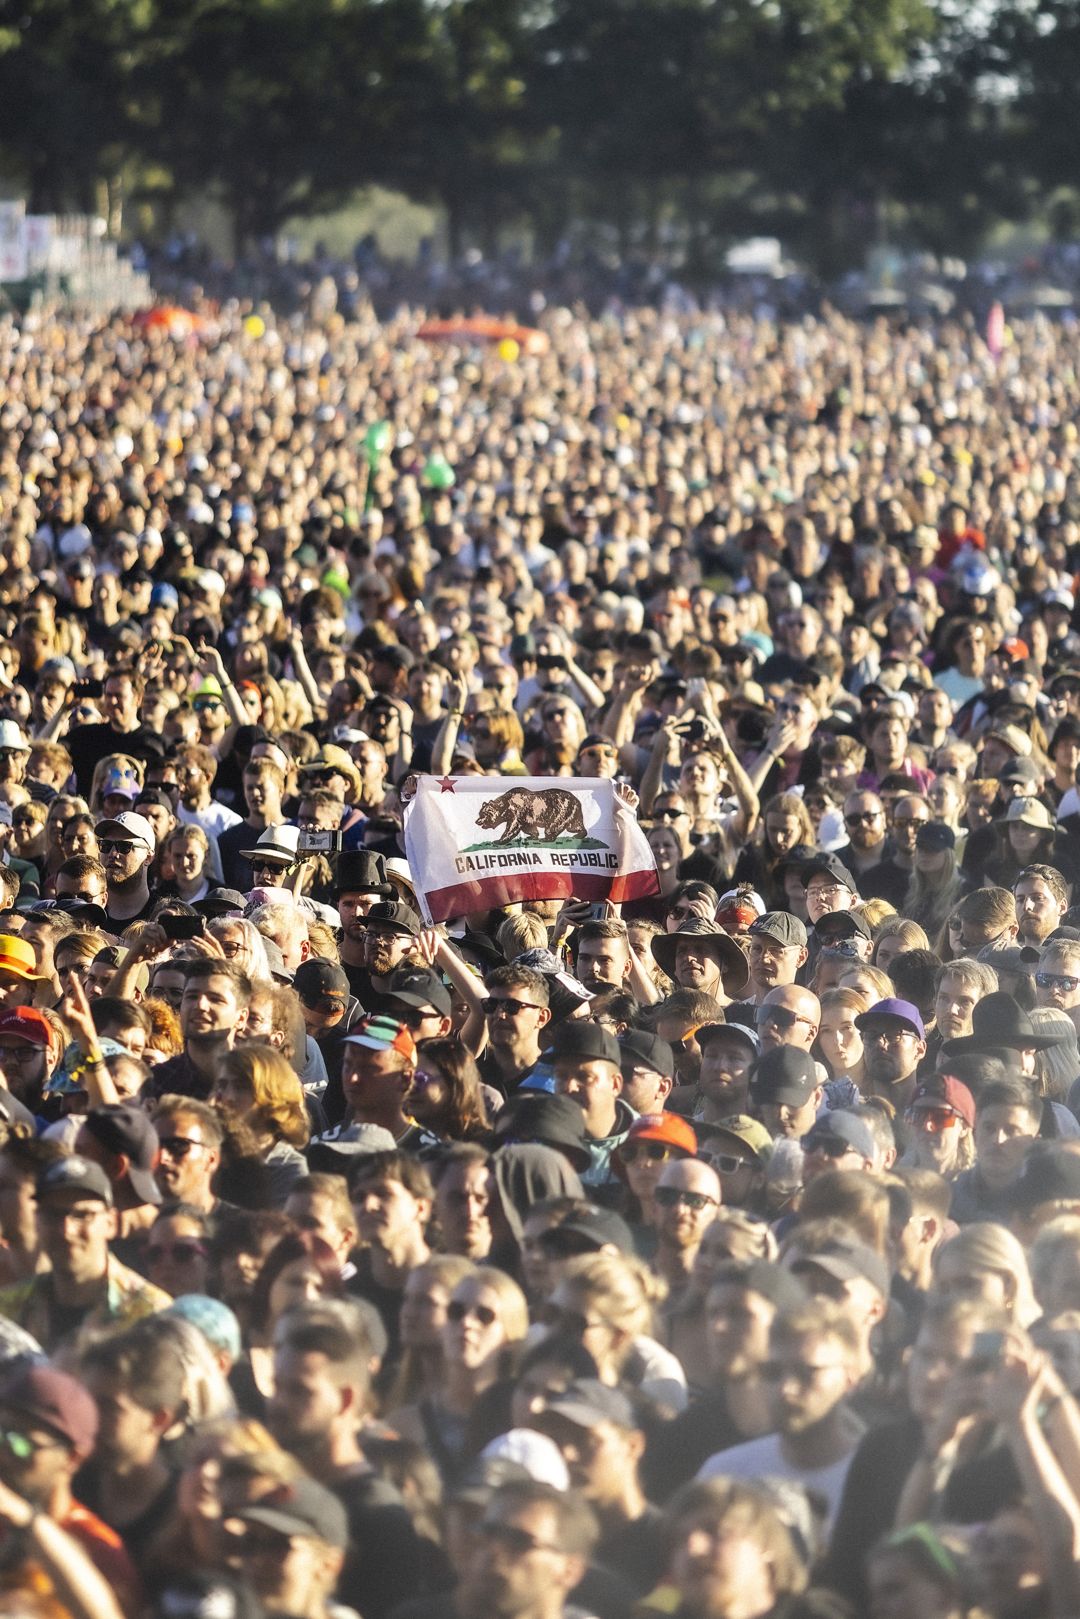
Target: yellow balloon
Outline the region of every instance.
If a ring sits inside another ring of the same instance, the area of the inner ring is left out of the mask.
[[[497,352],[502,360],[508,363],[513,363],[520,357],[520,346],[517,340],[508,337],[500,341]]]
[[[251,314],[245,318],[243,324],[245,333],[250,337],[257,339],[262,337],[265,333],[266,329],[265,323],[262,317],[256,314]]]

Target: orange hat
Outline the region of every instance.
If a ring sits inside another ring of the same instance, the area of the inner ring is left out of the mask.
[[[4,971],[28,981],[38,981],[42,976],[37,971],[37,962],[35,952],[30,944],[17,935],[0,935],[0,971]]]
[[[656,1141],[670,1146],[688,1157],[696,1156],[698,1149],[697,1137],[693,1128],[681,1115],[668,1112],[653,1114],[643,1114],[636,1118],[623,1141],[612,1156],[612,1166],[618,1176],[625,1181],[626,1173],[621,1157],[622,1147],[638,1141]]]

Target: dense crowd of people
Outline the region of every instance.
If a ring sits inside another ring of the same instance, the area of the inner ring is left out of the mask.
[[[1080,1609],[1080,906],[1080,501],[1076,331],[1039,320],[1017,324],[995,358],[972,323],[857,325],[831,312],[782,324],[740,313],[533,307],[543,344],[426,342],[416,308],[379,320],[354,279],[285,320],[241,302],[201,309],[197,328],[56,316],[0,324],[0,1376],[0,1619],[843,1619],[1071,1619]],[[531,898],[431,926],[406,855],[402,825],[420,776],[613,780],[647,832],[657,891],[624,905]]]

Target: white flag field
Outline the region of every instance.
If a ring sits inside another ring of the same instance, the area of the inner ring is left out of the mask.
[[[418,789],[404,815],[405,848],[421,909],[431,924],[514,902],[557,898],[621,903],[660,892],[653,854],[633,812],[618,798],[610,780],[479,776],[445,777],[419,776]]]

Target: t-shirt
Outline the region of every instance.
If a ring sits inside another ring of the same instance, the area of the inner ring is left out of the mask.
[[[336,1596],[363,1615],[363,1619],[382,1619],[399,1604],[423,1593],[423,1571],[428,1565],[403,1500],[392,1484],[366,1469],[329,1485],[345,1507],[348,1521],[349,1548]]]
[[[717,1453],[704,1464],[697,1475],[699,1480],[728,1477],[750,1481],[773,1478],[794,1482],[820,1495],[826,1504],[827,1529],[831,1527],[838,1510],[848,1470],[855,1452],[851,1451],[839,1460],[822,1468],[800,1469],[789,1462],[782,1453],[780,1435],[774,1434],[758,1438]]]
[[[162,739],[142,725],[127,733],[116,732],[107,722],[74,727],[63,740],[72,758],[79,793],[85,797],[89,796],[95,766],[103,758],[113,753],[125,753],[143,761],[160,756]]]

